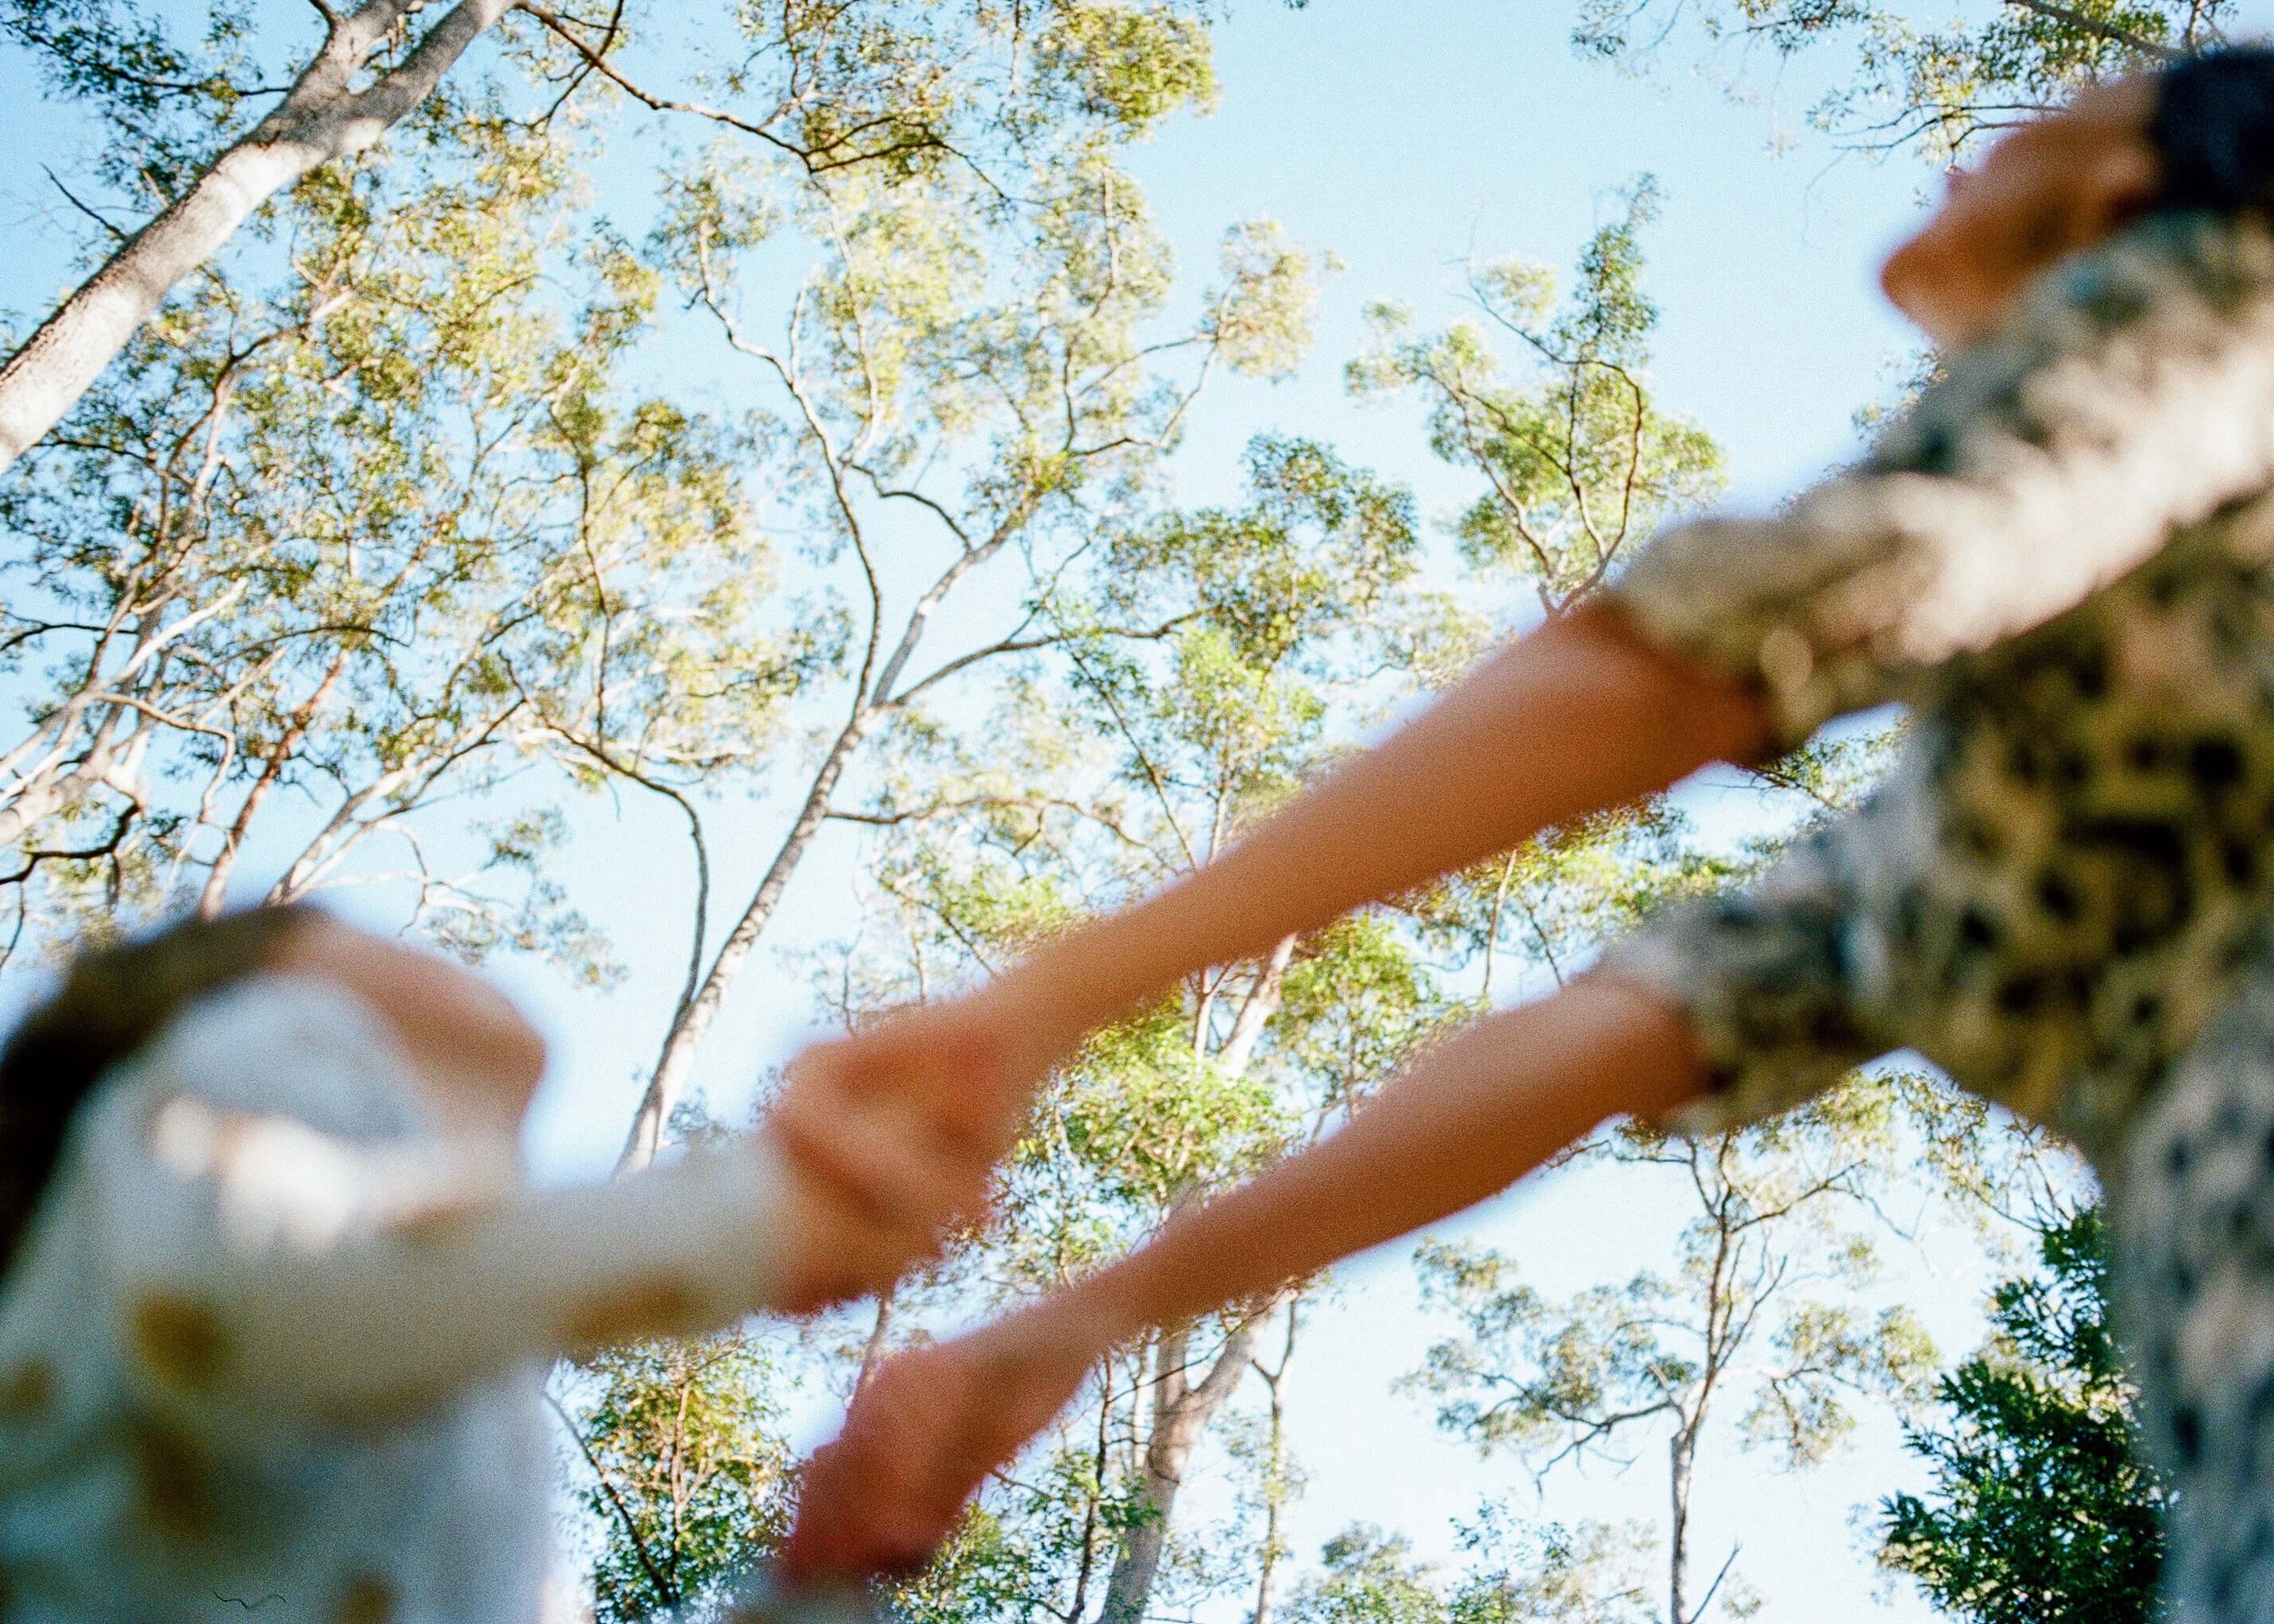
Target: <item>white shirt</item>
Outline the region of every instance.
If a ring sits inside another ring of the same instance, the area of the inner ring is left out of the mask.
[[[10,1624],[162,1623],[255,1617],[263,1624],[534,1624],[548,1558],[550,1457],[538,1406],[546,1362],[615,1341],[710,1331],[763,1306],[777,1273],[779,1169],[756,1141],[706,1151],[614,1184],[538,1192],[525,1184],[511,1146],[445,1136],[418,1094],[409,1064],[378,1017],[341,988],[314,978],[263,974],[193,1004],[89,1094],[0,1290],[0,1619]]]

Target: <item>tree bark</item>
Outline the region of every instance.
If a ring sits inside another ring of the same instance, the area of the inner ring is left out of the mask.
[[[311,722],[328,704],[348,665],[349,651],[342,649],[312,695],[295,711],[233,819],[204,884],[196,910],[200,917],[210,919],[219,915],[227,894],[227,887],[253,817],[297,751]]]
[[[871,718],[864,714],[842,731],[809,787],[798,818],[776,854],[752,899],[720,947],[699,988],[674,1019],[619,1161],[618,1173],[636,1172],[650,1164],[660,1148],[670,1114],[683,1094],[701,1042],[742,966],[773,914],[782,893],[827,817],[830,796],[870,726]]]
[[[179,282],[206,262],[267,199],[320,164],[363,151],[423,102],[470,44],[509,10],[511,0],[459,0],[397,66],[359,92],[349,86],[399,23],[423,8],[420,0],[371,0],[332,26],[325,42],[278,107],[219,158],[180,197],[132,237],[48,318],[0,370],[0,472],[52,430]]]
[[[1693,1624],[1687,1607],[1686,1583],[1688,1517],[1693,1474],[1696,1436],[1695,1423],[1685,1417],[1669,1441],[1671,1522],[1668,1543],[1669,1562],[1669,1624]]]
[[[883,1361],[894,1312],[897,1286],[888,1288],[878,1296],[871,1332],[864,1346],[851,1396],[856,1400]]]
[[[1134,1624],[1144,1616],[1171,1532],[1175,1505],[1186,1464],[1213,1415],[1251,1363],[1257,1336],[1284,1296],[1264,1306],[1231,1335],[1206,1377],[1196,1387],[1188,1383],[1186,1369],[1190,1355],[1190,1325],[1163,1332],[1156,1348],[1156,1380],[1153,1398],[1153,1425],[1147,1448],[1137,1519],[1124,1535],[1101,1609],[1099,1624]],[[1285,974],[1296,944],[1291,935],[1281,940],[1257,969],[1226,1042],[1216,1056],[1218,1065],[1233,1077],[1244,1074],[1257,1041],[1283,1002]]]
[[[1201,1382],[1189,1385],[1185,1369],[1190,1355],[1191,1327],[1187,1325],[1163,1333],[1157,1350],[1157,1373],[1153,1402],[1154,1421],[1148,1444],[1135,1519],[1124,1536],[1101,1610],[1099,1624],[1136,1624],[1144,1618],[1165,1549],[1184,1472],[1209,1419],[1247,1368],[1265,1314],[1255,1315],[1232,1333]]]

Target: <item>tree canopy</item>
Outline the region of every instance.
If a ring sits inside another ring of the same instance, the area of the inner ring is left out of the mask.
[[[1205,258],[1142,143],[1219,103],[1229,0],[646,0],[256,4],[248,0],[4,0],[0,49],[88,134],[86,161],[52,177],[78,255],[55,308],[11,312],[0,410],[0,972],[23,987],[73,942],[187,908],[361,891],[408,933],[469,959],[541,964],[594,1007],[628,967],[597,878],[634,870],[672,968],[621,1111],[626,1169],[718,1129],[698,1080],[757,1069],[720,1049],[721,1012],[760,987],[841,1027],[981,980],[1058,929],[1189,872],[1506,634],[1581,605],[1661,528],[1719,497],[1728,460],[1711,421],[1660,385],[1662,185],[1635,173],[1568,239],[1471,244],[1450,317],[1354,288],[1363,333],[1327,346],[1337,256],[1261,213],[1210,214]],[[1057,1427],[984,1491],[940,1560],[893,1593],[907,1620],[1238,1619],[1258,1624],[1680,1624],[1751,1611],[1763,1562],[1707,1538],[1743,1475],[1822,1467],[1876,1411],[1923,1399],[1935,1357],[1919,1316],[1882,1292],[1902,1206],[1979,1215],[2059,1154],[1909,1068],[1879,1068],[1781,1123],[1693,1142],[1614,1124],[1562,1165],[1653,1213],[1658,1254],[1565,1290],[1521,1246],[1436,1237],[1412,1255],[1426,1343],[1394,1397],[1501,1475],[1495,1497],[1452,1530],[1405,1526],[1394,1502],[1322,1542],[1301,1535],[1306,1434],[1357,1420],[1308,1414],[1351,1285],[1311,1280],[1116,1350]],[[577,1582],[597,1619],[703,1618],[794,1507],[799,1404],[853,1391],[887,1352],[1052,1288],[1349,1118],[1421,1044],[1517,989],[1552,985],[1660,902],[1746,880],[1796,830],[1854,803],[1886,757],[1883,734],[1843,734],[1736,779],[1743,821],[1668,796],[1547,834],[1470,871],[1192,979],[1096,1037],[1053,1081],[999,1182],[998,1213],[887,1297],[805,1327],[615,1350],[553,1374]],[[2044,1232],[2041,1274],[1999,1289],[1984,1350],[1945,1376],[1904,1432],[1933,1484],[1885,1502],[1875,1555],[1956,1617],[2146,1616],[2160,1490],[2127,1454],[2127,1395],[2105,1327],[2099,1229],[2089,1209]],[[1878,0],[1580,0],[1566,19],[1576,50],[1608,70],[1806,93],[1805,145],[1931,170],[2084,83],[2220,41],[2241,27],[2233,0],[2009,0],[1941,11]],[[1370,410],[1379,441],[1218,408],[1304,374]],[[1585,1468],[1631,1462],[1648,1516],[1564,1515]],[[609,816],[645,803],[684,845],[626,849]],[[789,929],[796,886],[829,888],[827,931]],[[1195,500],[1192,455],[1214,434],[1228,479]]]

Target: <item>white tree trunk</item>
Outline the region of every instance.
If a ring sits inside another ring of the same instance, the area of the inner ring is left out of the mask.
[[[1258,1314],[1233,1331],[1201,1382],[1189,1385],[1183,1370],[1190,1356],[1191,1327],[1186,1325],[1164,1333],[1157,1347],[1153,1425],[1146,1454],[1136,1521],[1126,1530],[1099,1615],[1099,1624],[1139,1624],[1146,1616],[1171,1531],[1177,1502],[1190,1459],[1214,1414],[1245,1372],[1265,1316]]]
[[[727,993],[773,914],[782,894],[827,817],[830,796],[875,718],[865,711],[840,733],[809,786],[798,816],[741,918],[722,944],[697,992],[675,1017],[637,1110],[618,1164],[618,1173],[634,1173],[648,1166],[660,1150],[672,1110],[684,1094],[698,1050]]]
[[[55,311],[0,370],[0,471],[51,431],[178,282],[207,261],[266,200],[320,164],[364,150],[423,102],[469,45],[509,10],[511,0],[460,0],[395,67],[360,91],[349,86],[399,23],[425,8],[425,0],[371,0],[333,25],[324,44],[278,108],[215,162],[183,195],[129,239]]]

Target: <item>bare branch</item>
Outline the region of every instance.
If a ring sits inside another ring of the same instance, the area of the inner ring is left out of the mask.
[[[1200,617],[1201,611],[1192,611],[1152,628],[1090,628],[1036,637],[1006,639],[953,658],[895,695],[879,702],[884,707],[902,708],[920,693],[950,676],[979,663],[1006,654],[1059,646],[1096,637],[1109,637],[1136,641],[1158,641]]]
[[[115,239],[123,242],[127,240],[128,234],[102,215],[95,209],[75,195],[64,184],[50,166],[42,163],[41,168],[57,191],[75,209],[93,222]]]

